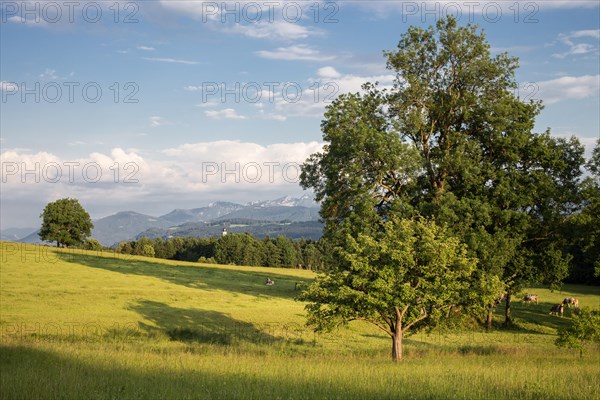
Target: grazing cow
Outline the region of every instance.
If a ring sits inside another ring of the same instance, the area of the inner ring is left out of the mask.
[[[537,305],[538,303],[538,295],[532,294],[526,294],[523,299],[523,301],[528,303],[533,302],[535,302]]]
[[[563,300],[562,304],[568,306],[566,307],[571,308],[571,304],[572,305],[576,307],[579,307],[579,303],[577,298],[572,297],[568,297]]]
[[[268,279],[267,277],[266,282],[265,284],[268,286],[270,286],[274,285],[275,282],[269,278]]]
[[[559,315],[562,317],[564,314],[564,306],[561,302],[560,304],[557,304],[551,307],[550,311],[550,315]]]

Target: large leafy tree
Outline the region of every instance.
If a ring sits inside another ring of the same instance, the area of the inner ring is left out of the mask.
[[[347,233],[335,249],[338,262],[327,273],[320,276],[299,298],[311,302],[307,307],[309,314],[309,323],[315,326],[316,330],[330,330],[338,325],[354,320],[364,320],[377,326],[392,338],[392,360],[397,361],[402,359],[402,338],[412,329],[419,327],[422,321],[438,319],[444,310],[459,302],[461,294],[468,288],[470,276],[476,263],[467,256],[467,251],[457,238],[449,236],[443,229],[432,222],[421,219],[400,219],[393,217],[382,226],[382,230],[374,234],[359,233],[355,236]]]
[[[600,284],[600,278],[600,154],[600,139],[599,139],[586,166],[589,174],[583,181],[581,185],[582,209],[570,219],[569,224],[563,228],[563,235],[565,242],[565,247],[574,255],[573,268],[569,278],[574,282],[590,284]]]
[[[554,245],[558,228],[573,211],[577,201],[577,187],[583,161],[583,147],[574,139],[568,140],[552,138],[548,132],[539,135],[532,133],[536,117],[542,109],[541,102],[523,101],[513,92],[517,85],[515,78],[518,61],[504,53],[492,57],[485,36],[473,26],[458,27],[454,19],[449,18],[428,29],[410,28],[402,38],[396,51],[386,53],[389,67],[397,73],[395,87],[390,97],[391,118],[402,138],[412,143],[421,155],[424,167],[419,186],[422,191],[410,200],[424,215],[433,215],[461,235],[479,261],[479,270],[482,286],[497,290],[490,282],[500,279],[507,293],[506,322],[510,322],[510,295],[532,281],[541,281],[556,287],[566,276],[570,257]],[[487,326],[491,326],[493,292],[486,293]]]
[[[566,276],[569,258],[555,243],[558,231],[578,205],[578,188],[583,148],[575,139],[566,140],[532,132],[535,120],[542,107],[541,102],[525,102],[515,95],[517,60],[503,53],[493,57],[484,35],[474,26],[459,27],[451,16],[426,29],[411,27],[403,34],[396,50],[386,53],[389,68],[396,72],[395,86],[387,92],[379,90],[376,85],[366,84],[362,94],[343,94],[327,108],[322,125],[325,144],[322,152],[311,155],[302,168],[301,185],[315,190],[316,199],[322,202],[321,215],[325,223],[325,240],[339,245],[346,235],[376,235],[392,216],[411,218],[419,215],[434,219],[467,244],[470,256],[478,260],[477,269],[472,276],[471,291],[463,296],[463,305],[491,328],[494,307],[499,294],[507,292],[506,321],[510,322],[510,296],[528,283],[536,281],[556,285]],[[339,257],[331,255],[329,264],[340,263]]]
[[[42,240],[49,241],[55,241],[58,247],[65,246],[75,246],[82,245],[91,234],[91,230],[93,226],[90,216],[77,199],[69,198],[64,198],[47,204],[43,212],[40,216],[42,219],[42,223],[39,235]]]

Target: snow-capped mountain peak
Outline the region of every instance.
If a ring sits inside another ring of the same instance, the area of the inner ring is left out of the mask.
[[[313,201],[309,195],[304,195],[300,197],[295,197],[288,195],[274,200],[258,201],[254,201],[247,204],[248,206],[265,208],[268,207],[277,207],[275,206],[284,207],[308,207],[306,208],[318,207],[318,204]]]

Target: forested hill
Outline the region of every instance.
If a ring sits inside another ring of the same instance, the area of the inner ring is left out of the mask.
[[[158,228],[152,228],[140,233],[137,238],[147,237],[151,239],[160,238],[166,239],[174,237],[206,237],[221,236],[223,228],[227,229],[228,233],[249,233],[258,238],[263,238],[267,236],[274,237],[281,235],[293,239],[298,239],[302,238],[316,240],[321,237],[323,226],[321,222],[317,221],[301,221],[297,222],[285,221],[280,222],[262,221],[238,218],[239,219],[227,219],[212,223],[192,222],[164,229]]]

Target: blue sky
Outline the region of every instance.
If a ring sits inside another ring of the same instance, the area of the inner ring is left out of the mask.
[[[95,219],[123,209],[159,215],[176,208],[199,207],[216,200],[244,202],[302,194],[297,177],[298,164],[321,147],[320,121],[326,103],[341,92],[358,90],[362,82],[377,81],[386,86],[394,77],[386,68],[382,50],[392,50],[409,25],[429,26],[447,12],[460,13],[459,23],[475,22],[485,31],[494,53],[505,51],[521,59],[517,77],[521,97],[542,99],[547,106],[537,120],[536,131],[550,129],[556,136],[577,136],[590,149],[600,133],[599,76],[600,9],[597,1],[419,2],[379,1],[308,2],[295,1],[215,2],[189,1],[1,1],[0,56],[2,195],[1,228],[39,225],[38,216],[46,203],[66,196],[78,198]]]

